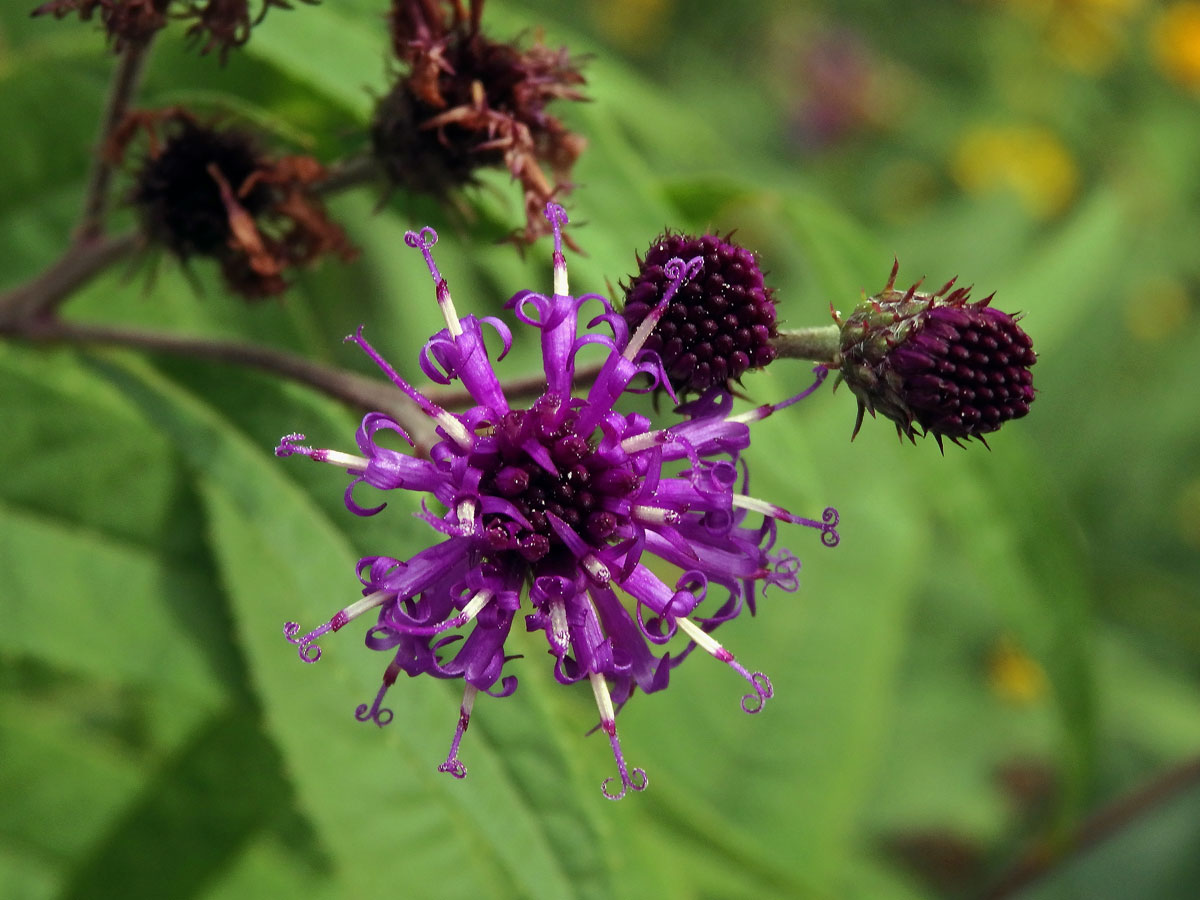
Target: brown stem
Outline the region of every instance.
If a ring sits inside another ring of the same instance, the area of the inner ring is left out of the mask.
[[[311,387],[331,397],[364,410],[379,410],[389,414],[406,429],[420,450],[426,451],[436,440],[432,423],[410,399],[386,382],[317,363],[299,355],[263,346],[240,342],[202,339],[131,329],[69,323],[54,318],[27,324],[21,333],[26,338],[44,342],[115,346],[236,364],[276,374]]]
[[[110,86],[100,125],[80,221],[75,232],[75,242],[79,244],[99,237],[103,232],[110,199],[110,187],[114,169],[108,145],[112,136],[123,119],[140,83],[152,38],[127,43],[119,58]]]
[[[0,296],[0,334],[24,332],[27,323],[47,318],[66,297],[82,287],[107,268],[132,254],[141,243],[141,236],[133,231],[115,236],[100,235],[75,242],[49,267],[29,281]]]
[[[326,168],[325,177],[314,185],[314,191],[321,195],[331,195],[375,180],[382,176],[382,170],[375,158],[369,154],[362,154],[337,161]]]
[[[376,410],[388,413],[407,430],[420,449],[426,451],[436,440],[433,424],[415,403],[386,381],[317,363],[296,354],[248,343],[195,338],[142,330],[71,323],[56,319],[44,319],[24,325],[21,336],[40,342],[114,346],[235,364],[265,371],[309,386],[332,398],[367,411]],[[463,389],[429,385],[421,392],[432,401],[446,408],[462,408],[474,401]],[[510,400],[539,395],[545,390],[545,377],[539,373],[504,384],[505,396]],[[595,379],[601,367],[592,366],[578,370],[575,379],[577,385],[587,384]]]
[[[1150,781],[1101,809],[1085,820],[1065,840],[1043,841],[1031,848],[981,896],[979,900],[1000,900],[1011,896],[1047,875],[1063,863],[1097,845],[1200,782],[1200,757],[1196,757],[1165,771]]]

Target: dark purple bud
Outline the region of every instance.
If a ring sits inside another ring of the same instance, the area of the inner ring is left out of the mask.
[[[989,306],[991,296],[969,303],[969,288],[954,288],[954,278],[933,294],[918,292],[919,282],[904,292],[894,290],[898,262],[882,292],[865,300],[844,320],[834,315],[841,328],[840,375],[860,401],[854,435],[860,429],[864,412],[884,414],[896,424],[899,433],[912,439],[918,427],[923,434],[933,434],[940,444],[944,436],[955,442],[983,436],[1000,428],[1006,421],[1026,415],[1035,395],[1030,368],[1036,361],[1031,340],[1013,316]]]
[[[776,315],[772,289],[765,287],[762,272],[752,252],[719,235],[692,236],[667,232],[652,244],[625,290],[624,316],[632,334],[663,298],[671,282],[664,267],[671,258],[689,260],[699,256],[704,262],[699,274],[681,284],[644,346],[658,352],[675,391],[698,393],[739,380],[748,369],[763,367],[777,355],[769,340],[776,335]]]

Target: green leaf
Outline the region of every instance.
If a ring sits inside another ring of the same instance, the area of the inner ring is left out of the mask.
[[[152,898],[167,896],[181,898],[201,896],[208,884],[218,879],[236,855],[259,829],[286,810],[289,790],[282,778],[277,752],[257,726],[253,712],[230,707],[205,721],[169,761],[144,785],[137,800],[126,809],[103,840],[93,846],[89,859],[74,869],[62,896],[71,898],[110,897],[113,885],[120,885],[123,896]],[[153,854],[146,853],[147,845],[156,848]]]
[[[370,117],[373,104],[368,89],[383,83],[390,47],[381,12],[373,16],[357,15],[334,4],[323,4],[318,6],[300,8],[288,14],[275,13],[254,30],[252,40],[245,46],[245,52],[270,63],[305,84],[318,94],[364,122]]]
[[[301,805],[333,863],[338,882],[348,892],[378,889],[385,874],[377,864],[401,848],[407,853],[406,882],[412,889],[456,895],[472,892],[501,896],[570,897],[604,895],[605,868],[587,858],[602,846],[564,755],[542,742],[540,767],[510,760],[510,746],[488,741],[488,728],[472,728],[464,754],[472,773],[462,785],[436,772],[456,720],[457,695],[427,679],[397,686],[390,698],[397,722],[384,732],[352,721],[352,705],[373,696],[385,661],[343,639],[331,641],[318,667],[303,666],[279,632],[287,617],[314,624],[357,596],[354,561],[345,539],[286,478],[285,466],[230,428],[219,415],[144,366],[106,362],[97,366],[172,437],[193,467],[206,510],[212,546],[237,617],[238,634],[248,655],[270,733],[281,749]],[[494,703],[482,697],[474,721],[514,715],[524,735],[552,735],[556,725],[542,718],[538,705],[521,702],[527,688],[524,678],[518,697]],[[575,826],[570,830],[554,827],[542,812],[552,808]]]

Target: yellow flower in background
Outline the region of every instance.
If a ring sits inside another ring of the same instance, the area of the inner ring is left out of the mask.
[[[1192,91],[1200,93],[1200,2],[1179,2],[1171,5],[1160,14],[1151,29],[1151,45],[1156,64],[1169,79]]]
[[[599,30],[613,43],[630,52],[644,52],[660,46],[663,34],[674,10],[674,0],[593,0],[591,7],[592,18]]]
[[[974,194],[988,193],[997,190],[1010,190],[1016,193],[1025,209],[1035,218],[1046,219],[1061,213],[1073,199],[1078,188],[1079,174],[1075,161],[1067,148],[1052,131],[1038,126],[981,126],[968,131],[959,142],[950,164],[951,176],[964,191]]]
[[[1007,0],[1006,4],[1024,18],[1032,21],[1042,33],[1046,48],[1063,66],[1089,75],[1099,75],[1109,68],[1124,47],[1130,18],[1144,4],[1144,0]]]
[[[1037,702],[1044,697],[1047,691],[1047,680],[1042,666],[1023,651],[1011,637],[1005,636],[997,641],[989,655],[987,667],[989,687],[1002,700],[1016,704],[1027,705]]]
[[[1161,276],[1140,282],[1128,293],[1126,305],[1126,324],[1131,335],[1139,341],[1150,343],[1166,340],[1181,334],[1186,326],[1192,312],[1192,302],[1184,284],[1173,278]]]

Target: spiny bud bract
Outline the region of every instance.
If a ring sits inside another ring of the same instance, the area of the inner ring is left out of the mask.
[[[942,443],[943,436],[957,443],[995,431],[1005,422],[1026,415],[1035,395],[1030,368],[1036,361],[1031,340],[1018,324],[1016,317],[990,307],[991,296],[969,303],[970,288],[954,288],[954,278],[932,294],[918,292],[920,281],[905,291],[896,291],[897,261],[883,291],[862,301],[845,320],[834,314],[841,328],[840,375],[860,401],[854,436],[858,433],[865,412],[880,412],[895,423],[899,434],[913,439],[917,427]]]
[[[664,267],[671,258],[703,258],[701,273],[680,285],[644,346],[658,353],[675,392],[702,392],[737,381],[749,369],[763,367],[775,358],[776,352],[769,341],[777,335],[774,291],[764,285],[763,275],[753,252],[717,235],[694,236],[667,232],[653,242],[625,291],[624,316],[631,334],[662,300],[670,282]]]

